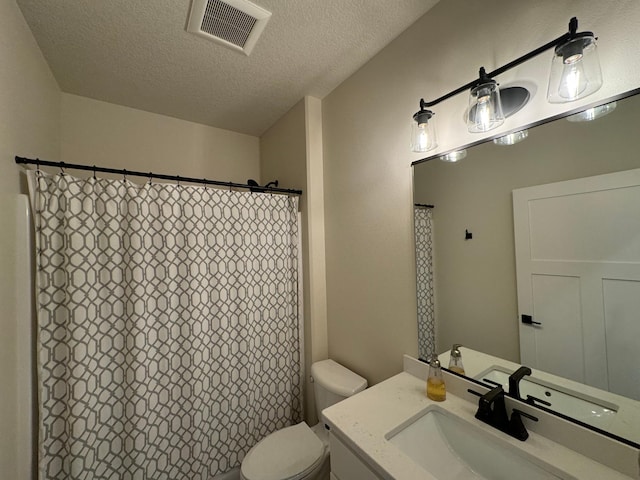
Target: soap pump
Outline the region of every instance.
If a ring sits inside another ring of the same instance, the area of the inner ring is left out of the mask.
[[[440,363],[436,355],[433,355],[430,365],[426,388],[427,397],[432,400],[437,401],[444,401],[446,398],[446,389]]]
[[[463,375],[465,374],[465,372],[462,360],[461,353],[459,349],[462,345],[458,344],[453,344],[450,354],[450,357],[448,369],[456,373]]]

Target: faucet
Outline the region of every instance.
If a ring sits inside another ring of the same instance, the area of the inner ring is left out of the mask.
[[[475,415],[476,418],[521,441],[525,441],[529,435],[522,421],[522,415],[537,422],[537,418],[522,411],[514,408],[510,419],[508,416],[505,403],[505,393],[502,386],[498,386],[483,395],[471,390],[467,391],[480,397],[477,411]]]
[[[510,375],[508,380],[509,386],[509,395],[518,400],[522,400],[522,397],[520,396],[519,383],[522,378],[526,375],[531,375],[532,372],[530,368],[525,366],[520,366],[514,373]]]

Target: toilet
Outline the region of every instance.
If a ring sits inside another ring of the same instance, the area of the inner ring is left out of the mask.
[[[329,452],[329,436],[322,420],[321,411],[334,404],[365,389],[368,383],[365,379],[330,359],[313,363],[311,367],[311,375],[313,380],[315,403],[319,422],[311,428],[304,422],[284,428],[269,435],[252,447],[243,460],[240,471],[240,480],[328,480],[330,471]]]

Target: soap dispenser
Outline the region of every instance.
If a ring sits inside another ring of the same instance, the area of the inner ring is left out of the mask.
[[[450,357],[448,369],[456,373],[463,375],[465,374],[465,372],[462,360],[461,353],[459,349],[462,345],[458,344],[453,344],[450,354]]]
[[[426,388],[427,397],[432,400],[437,401],[444,401],[446,398],[446,389],[440,363],[436,355],[433,355],[430,365]]]

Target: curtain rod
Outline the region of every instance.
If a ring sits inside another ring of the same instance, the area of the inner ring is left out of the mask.
[[[413,203],[415,207],[430,208],[435,208],[434,205],[428,204]]]
[[[16,156],[15,161],[16,164],[56,167],[63,169],[71,169],[95,172],[117,174],[125,176],[131,176],[144,177],[150,179],[157,179],[191,183],[205,185],[212,185],[228,187],[248,189],[257,192],[266,192],[281,193],[299,196],[303,194],[302,190],[297,190],[272,187],[258,187],[245,184],[187,177],[158,174],[151,172],[147,173],[122,169],[117,169],[76,164],[71,164],[63,162],[55,162],[37,159],[32,159]]]

